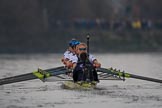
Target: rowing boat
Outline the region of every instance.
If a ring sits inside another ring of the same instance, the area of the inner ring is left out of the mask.
[[[38,69],[38,70],[25,74],[9,77],[0,79],[0,85],[2,85],[14,83],[24,81],[32,80],[36,79],[40,79],[41,81],[46,82],[49,78],[53,77],[57,77],[58,79],[56,80],[56,79],[53,81],[65,81],[63,84],[63,87],[67,89],[91,89],[96,87],[97,85],[97,83],[93,81],[89,82],[83,81],[81,81],[74,83],[72,77],[71,79],[67,79],[67,75],[73,71],[71,70],[70,70],[63,66],[59,66],[61,67],[57,67],[44,70],[39,68]],[[99,80],[121,80],[125,81],[125,78],[133,78],[143,80],[150,81],[158,83],[162,83],[162,81],[161,79],[157,79],[143,76],[131,74],[127,72],[118,70],[116,69],[110,68],[106,68],[100,67],[102,68],[96,68],[96,70],[98,77]],[[88,55],[89,53],[89,37],[87,37]],[[71,81],[66,81],[68,80],[70,80]],[[91,71],[89,70],[88,70],[86,71]]]
[[[73,82],[72,77],[70,80],[68,76],[68,80],[67,78],[67,73],[71,72],[71,70],[67,69],[63,66],[58,67],[44,70],[40,69],[39,69],[30,73],[14,76],[0,79],[0,85],[12,84],[13,83],[25,81],[37,79],[39,79],[44,82],[48,81],[48,78],[54,77],[58,77],[56,78],[58,79],[53,81],[65,81],[64,86],[68,88],[74,88],[74,87],[78,88],[86,87],[84,85],[89,86],[93,86],[90,88],[96,87],[93,85],[88,85],[88,83],[84,83],[82,82],[82,86],[80,83],[73,83],[72,80]],[[125,78],[132,78],[144,80],[158,83],[162,83],[162,80],[160,79],[158,79],[142,76],[132,74],[122,71],[110,68],[98,68],[96,70],[100,81],[101,80],[121,80],[125,81]],[[79,84],[79,87],[78,86]],[[68,86],[70,87],[67,87]]]

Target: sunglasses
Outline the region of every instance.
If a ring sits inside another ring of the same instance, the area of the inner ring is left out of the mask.
[[[87,49],[85,48],[79,48],[80,51],[85,51]]]

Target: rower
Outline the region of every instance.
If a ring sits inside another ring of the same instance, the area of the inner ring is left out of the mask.
[[[83,69],[91,69],[89,70],[93,72],[91,72],[90,81],[99,81],[98,78],[97,72],[96,72],[95,68],[99,68],[101,65],[93,55],[87,53],[87,45],[84,43],[79,43],[81,44],[77,45],[76,50],[76,54],[78,55],[74,56],[73,57],[72,61],[73,65],[73,78],[74,82],[81,81],[79,80],[84,80],[85,82],[85,79],[81,76],[84,76]]]
[[[72,39],[69,43],[69,49],[68,47],[67,51],[65,51],[64,55],[61,61],[62,61],[64,65],[68,68],[72,68],[72,62],[71,58],[73,58],[73,56],[76,56],[76,46],[81,43],[75,39]]]

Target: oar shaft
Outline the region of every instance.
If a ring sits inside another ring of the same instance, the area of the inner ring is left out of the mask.
[[[103,68],[98,68],[97,71],[99,71],[110,74],[120,76],[120,77],[131,78],[139,79],[149,81],[160,83],[162,83],[162,80],[148,77],[141,76],[128,73],[122,72],[116,70]]]
[[[13,83],[24,81],[33,79],[37,79],[37,77],[32,74],[34,73],[27,73],[29,74],[20,75],[6,78],[0,79],[0,85],[8,84]]]
[[[130,74],[131,79],[132,78],[144,80],[149,81],[160,83],[162,83],[162,80],[153,78],[146,77],[137,75]]]
[[[8,84],[13,83],[24,81],[36,79],[38,79],[38,77],[34,75],[34,72],[29,73],[25,74],[9,77],[7,78],[0,79],[0,85]],[[60,74],[64,74],[70,70],[65,69],[64,66],[60,66],[62,67],[53,68],[44,70],[44,71],[48,71],[49,72],[51,76],[55,76]]]

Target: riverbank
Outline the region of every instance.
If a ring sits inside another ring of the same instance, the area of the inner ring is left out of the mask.
[[[34,33],[36,34],[32,35],[28,33],[20,32],[22,33],[10,33],[10,36],[5,36],[1,35],[0,40],[0,53],[57,53],[64,52],[67,47],[68,47],[68,41],[73,38],[75,38],[84,42],[86,42],[86,35],[90,33],[90,51],[95,52],[155,52],[153,51],[161,52],[162,50],[162,31],[160,30],[120,30],[116,31],[91,29],[87,30],[83,29],[82,30],[72,29],[65,30],[59,29],[61,30],[57,30],[50,32],[45,32],[40,35],[37,35],[40,33]]]

